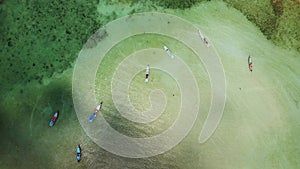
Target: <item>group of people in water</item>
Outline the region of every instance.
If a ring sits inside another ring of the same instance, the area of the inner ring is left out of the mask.
[[[57,110],[54,114],[50,121],[49,126],[52,127],[53,127],[57,120],[59,116],[59,111]],[[82,152],[80,144],[76,147],[76,158],[77,162],[80,162],[81,160]],[[101,110],[103,102],[101,100],[100,104],[98,104],[95,108],[93,114],[92,112],[93,120],[95,116],[96,118],[96,114]]]
[[[89,121],[92,123],[97,114],[102,109],[103,101],[101,101],[95,108],[91,116],[90,117]],[[56,111],[50,121],[49,126],[52,127],[56,122],[59,116],[59,111]],[[82,154],[81,153],[81,147],[79,144],[76,148],[76,156],[77,162],[80,162]],[[149,82],[150,68],[149,63],[146,67],[146,69],[145,82],[147,83]],[[207,39],[199,30],[200,37],[205,45],[208,47],[210,47],[210,45]],[[248,57],[248,67],[251,72],[253,71],[252,67],[253,67],[252,57],[250,54]],[[163,48],[172,59],[174,59],[174,55],[172,53],[165,44],[164,46],[163,44]]]
[[[103,101],[101,101],[95,108],[91,116],[90,117],[89,121],[92,122],[93,122],[93,121],[97,114],[102,109]],[[79,144],[76,149],[77,156],[76,157],[77,161],[80,162],[81,158],[81,147]]]
[[[150,68],[149,63],[146,68],[145,82],[148,83],[146,82],[150,82],[149,81]],[[163,45],[163,48],[169,56],[173,59],[174,59],[174,55],[173,54],[166,45]]]

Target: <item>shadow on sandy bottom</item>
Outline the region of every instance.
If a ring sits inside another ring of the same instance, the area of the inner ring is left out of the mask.
[[[70,78],[63,78],[55,79],[47,85],[41,85],[37,83],[30,83],[26,85],[17,85],[14,89],[3,94],[0,103],[1,107],[0,114],[0,130],[2,137],[0,142],[2,147],[1,152],[0,168],[33,168],[31,167],[42,168],[47,167],[52,168],[55,161],[68,157],[65,153],[72,153],[72,145],[78,144],[76,140],[78,140],[76,131],[80,130],[77,118],[73,108],[71,90]],[[56,110],[60,110],[60,116],[54,127],[50,128],[49,125],[50,120]]]

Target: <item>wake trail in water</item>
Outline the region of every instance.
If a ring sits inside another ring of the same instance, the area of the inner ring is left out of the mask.
[[[30,131],[30,136],[32,136],[32,122],[34,113],[38,104],[41,97],[41,95],[39,95],[36,102],[35,103],[31,113],[30,121],[29,125]]]

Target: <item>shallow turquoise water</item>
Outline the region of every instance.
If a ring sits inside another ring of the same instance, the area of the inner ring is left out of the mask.
[[[186,48],[185,46],[174,39],[160,35],[148,34],[131,37],[123,41],[112,49],[101,62],[96,78],[96,89],[95,89],[97,100],[103,100],[106,104],[106,109],[110,111],[103,111],[105,117],[111,120],[113,125],[124,133],[135,131],[122,125],[123,119],[129,127],[131,125],[128,120],[121,117],[116,109],[111,97],[111,87],[110,83],[119,64],[121,64],[125,56],[127,56],[137,51],[149,48],[161,48],[160,42],[165,42],[177,49],[181,49],[181,52],[187,54],[182,59],[186,61],[186,62],[194,73],[198,81],[200,88],[199,94],[205,93],[201,99],[201,106],[203,107],[209,105],[210,95],[206,96],[205,94],[209,93],[209,81],[208,76],[201,62],[190,49]],[[151,87],[147,87],[143,80],[137,85],[132,84],[129,89],[129,98],[136,98],[131,100],[133,105],[136,105],[136,109],[140,107],[144,109],[149,106],[149,102],[147,92],[150,93],[154,89],[159,89],[165,92],[167,104],[168,102],[165,112],[169,113],[163,113],[157,122],[153,122],[148,125],[137,126],[136,131],[145,133],[141,135],[153,135],[153,133],[159,133],[163,131],[172,124],[172,122],[176,119],[180,104],[180,92],[173,78],[162,78],[165,76],[161,70],[154,70],[150,80]],[[144,77],[144,70],[140,73],[139,79]],[[138,131],[140,127],[145,128],[141,131]],[[136,82],[137,76],[132,83]],[[171,94],[177,95],[174,98]],[[116,123],[115,118],[118,119]],[[175,89],[173,90],[167,90],[169,89]],[[142,97],[141,94],[145,94]],[[206,110],[202,112],[208,111]]]
[[[1,133],[0,168],[149,168],[296,168],[300,166],[298,159],[300,153],[298,140],[299,140],[299,95],[299,57],[298,53],[281,49],[271,44],[263,36],[256,27],[249,22],[239,13],[235,10],[227,8],[223,3],[216,2],[202,4],[187,11],[168,11],[189,20],[201,28],[213,43],[220,55],[225,69],[228,91],[227,101],[224,116],[220,125],[213,137],[205,144],[198,144],[198,135],[206,114],[201,114],[192,131],[180,144],[170,151],[158,156],[141,159],[133,159],[116,156],[100,148],[87,137],[79,124],[73,107],[71,94],[72,68],[67,70],[64,74],[58,73],[50,79],[44,79],[44,86],[34,82],[23,85],[16,84],[12,90],[8,91],[3,87],[1,93]],[[254,56],[254,73],[249,76],[246,64],[246,57],[250,53]],[[54,128],[49,129],[48,124],[51,117],[58,108],[62,113]],[[83,154],[83,160],[78,165],[75,159],[75,148],[78,143],[82,144]],[[107,115],[108,121],[116,124],[123,119],[117,116],[111,116]],[[173,44],[180,46],[177,41]]]

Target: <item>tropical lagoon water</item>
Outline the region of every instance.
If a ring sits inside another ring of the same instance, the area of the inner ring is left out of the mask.
[[[174,77],[159,69],[151,70],[149,89],[139,80],[144,80],[144,70],[137,71],[129,86],[129,98],[135,108],[142,111],[150,108],[149,96],[153,90],[158,88],[163,92],[168,103],[165,110],[157,120],[145,125],[131,122],[123,117],[112,102],[111,89],[111,83],[115,70],[126,57],[139,57],[137,52],[153,48],[162,50],[163,42],[178,56],[187,63],[196,78],[200,96],[198,116],[190,132],[180,143],[170,150],[158,155],[142,158],[130,158],[117,155],[102,148],[83,129],[74,106],[72,91],[73,74],[76,61],[72,63],[72,67],[65,70],[61,73],[55,73],[52,78],[44,78],[42,84],[33,81],[26,84],[16,84],[9,91],[1,78],[1,110],[0,127],[1,133],[0,168],[184,168],[299,168],[300,146],[299,105],[300,97],[299,64],[300,66],[299,53],[281,48],[274,45],[264,37],[260,31],[237,10],[227,7],[225,3],[215,1],[200,4],[187,10],[156,10],[178,16],[190,22],[205,34],[220,58],[224,69],[226,81],[226,100],[224,112],[218,127],[211,137],[204,143],[199,143],[199,135],[209,112],[212,98],[211,86],[205,65],[189,47],[174,38],[156,34],[148,34],[129,37],[114,46],[104,57],[97,70],[95,84],[95,94],[97,101],[104,100],[103,116],[110,126],[119,132],[131,137],[146,137],[159,134],[172,125],[179,113],[175,111],[180,100],[180,89]],[[54,127],[48,128],[50,119],[56,110],[60,110],[60,116]],[[82,148],[82,161],[77,164],[75,148],[80,143]],[[247,58],[249,54],[253,56],[253,73],[248,71]],[[86,122],[96,105],[92,105],[88,111],[79,113],[86,113]],[[95,123],[101,117],[97,115]],[[103,8],[100,3],[99,10]]]

